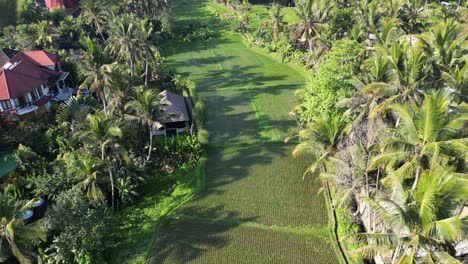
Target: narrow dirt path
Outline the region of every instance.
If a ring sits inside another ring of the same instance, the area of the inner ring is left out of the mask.
[[[290,156],[293,145],[283,143],[283,138],[295,131],[296,123],[289,113],[294,90],[304,84],[304,79],[298,72],[263,55],[254,52],[243,44],[239,35],[228,31],[221,31],[218,36],[206,42],[192,43],[171,43],[173,54],[168,60],[176,69],[196,82],[198,92],[205,101],[207,109],[207,128],[210,133],[206,179],[206,189],[183,207],[161,227],[152,262],[159,263],[338,263],[330,238],[327,213],[323,196],[316,194],[321,184],[317,181],[302,181],[301,176],[307,164],[307,159],[295,159]],[[175,10],[176,18],[200,20],[208,19],[211,15],[202,4],[196,5],[180,0]]]

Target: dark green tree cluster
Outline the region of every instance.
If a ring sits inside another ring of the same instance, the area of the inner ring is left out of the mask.
[[[455,245],[466,238],[466,217],[461,214],[468,197],[466,178],[466,154],[468,150],[466,100],[467,80],[466,7],[459,4],[412,0],[370,1],[346,1],[342,9],[336,9],[341,3],[323,5],[323,1],[306,0],[296,5],[304,21],[298,24],[297,39],[300,44],[308,47],[310,56],[316,59],[312,81],[298,93],[297,113],[304,130],[299,134],[303,141],[296,148],[294,155],[307,151],[312,154],[313,161],[304,176],[320,176],[328,187],[332,186],[336,193],[335,206],[343,207],[365,231],[342,237],[342,243],[360,245],[347,253],[366,259],[378,257],[386,263],[462,263],[456,257]],[[322,45],[327,46],[327,52],[323,53]]]
[[[13,128],[0,128],[2,136],[1,148],[12,149],[18,168],[2,179],[0,189],[0,262],[14,257],[21,263],[102,263],[106,261],[105,250],[111,246],[110,234],[115,227],[112,220],[116,211],[134,202],[147,178],[172,173],[182,167],[186,170],[195,166],[202,153],[202,147],[195,136],[186,135],[171,139],[154,141],[153,130],[160,126],[159,121],[164,117],[158,93],[163,87],[185,90],[187,82],[181,79],[176,83],[173,73],[167,71],[159,52],[163,31],[169,30],[171,21],[169,3],[165,1],[101,1],[87,0],[81,2],[81,14],[77,17],[68,16],[64,10],[44,11],[29,15],[22,25],[4,28],[0,37],[0,46],[21,50],[34,49],[46,49],[53,52],[59,52],[62,58],[61,67],[70,72],[72,84],[79,88],[76,96],[53,108],[51,113],[32,119],[21,121]],[[38,200],[34,196],[45,199],[44,211],[36,212],[32,220],[23,220],[22,214],[32,208],[32,204]],[[163,179],[166,188],[173,188],[178,178]],[[195,179],[183,178],[188,182]]]

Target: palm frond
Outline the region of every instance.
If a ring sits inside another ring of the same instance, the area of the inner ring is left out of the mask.
[[[452,217],[440,220],[435,221],[431,223],[429,223],[423,227],[423,233],[428,236],[433,237],[442,241],[451,242],[455,242],[463,238],[464,230],[463,232],[464,226],[461,217],[458,215]]]

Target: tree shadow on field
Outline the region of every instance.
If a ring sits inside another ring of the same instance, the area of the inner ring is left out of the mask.
[[[222,212],[230,216],[223,218],[217,218],[216,220],[185,216],[174,217],[165,222],[158,233],[158,241],[155,249],[156,255],[150,258],[148,263],[186,263],[198,258],[207,251],[224,247],[229,242],[224,233],[238,226],[242,222],[255,220],[255,218],[239,218],[237,213],[233,212],[226,212],[220,207],[205,209],[207,215],[218,215]]]
[[[242,185],[231,185],[248,177],[253,177],[258,184],[267,183],[273,172],[259,171],[259,168],[264,168],[269,166],[278,158],[289,155],[291,147],[283,143],[271,143],[267,144],[251,144],[237,145],[234,147],[213,146],[208,149],[208,161],[206,169],[206,181],[204,190],[178,211],[185,215],[195,215],[199,217],[215,219],[219,218],[230,219],[232,211],[232,205],[241,200],[248,199],[257,196],[260,201],[272,194],[261,192],[269,188],[262,188],[262,186]],[[250,208],[238,208],[237,213],[244,217],[252,217],[259,218],[258,212],[254,213]],[[205,210],[210,207],[225,209],[225,211],[217,211]],[[253,199],[251,203],[257,203]],[[241,186],[246,188],[237,188]]]
[[[273,126],[286,135],[290,126],[295,126],[295,122],[293,118],[286,118],[283,120],[273,120],[275,112],[264,112],[260,105],[254,105],[255,97],[260,94],[262,97],[275,96],[280,96],[293,87],[297,87],[296,83],[289,85],[267,85],[272,82],[278,82],[286,78],[285,74],[273,76],[263,73],[249,72],[255,66],[247,66],[241,67],[234,71],[220,71],[212,72],[196,80],[198,90],[205,103],[206,113],[206,127],[210,134],[210,142],[215,144],[224,143],[241,143],[257,141],[262,141],[260,133],[263,128],[259,126],[259,121],[265,121],[270,127]],[[283,116],[287,116],[291,102],[285,101],[286,107],[282,105],[279,107]],[[260,111],[262,113],[261,120],[259,115]]]
[[[258,69],[259,65],[250,65],[242,66],[235,64],[230,67],[233,69],[227,69],[211,71],[203,75],[203,78],[198,78],[196,81],[204,86],[199,88],[202,90],[211,89],[220,89],[224,88],[235,89],[233,88],[241,89],[247,86],[259,86],[259,88],[267,88],[269,87],[268,83],[280,81],[285,79],[288,75],[270,75],[260,72],[252,72],[252,70]],[[221,56],[224,62],[234,58],[233,56]],[[266,92],[274,92],[272,91],[266,90]]]
[[[172,65],[176,68],[180,68],[185,66],[202,67],[209,65],[212,65],[224,62],[230,60],[234,58],[234,56],[217,56],[215,57],[196,58],[192,58],[182,61],[175,62],[170,65]],[[191,73],[188,72],[181,72],[182,75],[187,76]]]

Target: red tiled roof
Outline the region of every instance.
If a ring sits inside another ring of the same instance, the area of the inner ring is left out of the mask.
[[[46,5],[49,9],[58,8],[73,8],[78,7],[79,3],[78,2],[80,1],[76,0],[46,0]]]
[[[61,72],[42,67],[44,63],[49,63],[45,59],[40,56],[36,56],[40,52],[20,52],[12,58],[0,69],[0,100],[12,99],[26,94],[33,91],[38,88],[43,84],[52,83],[56,81],[61,76]],[[59,60],[58,56],[53,59]],[[31,58],[30,54],[33,54]]]
[[[54,66],[58,63],[60,59],[59,55],[54,54],[43,51],[23,51],[23,53],[33,60],[38,63],[42,66]]]
[[[0,73],[0,100],[12,99],[26,94],[41,86],[44,82],[39,79],[34,78],[24,75],[18,73],[14,71],[5,70]]]

